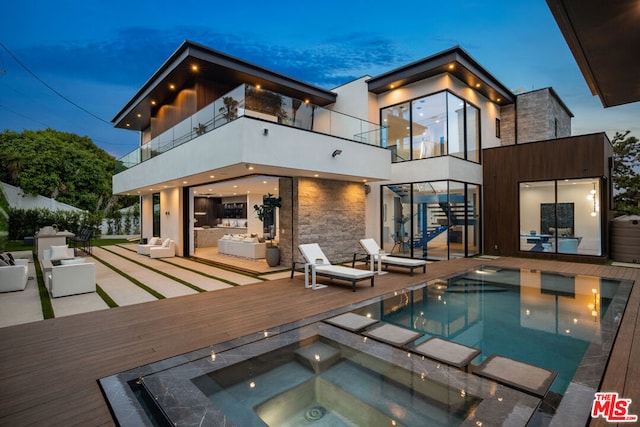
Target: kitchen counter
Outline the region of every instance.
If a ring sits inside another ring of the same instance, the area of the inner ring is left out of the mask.
[[[218,240],[225,234],[247,234],[247,227],[227,227],[219,226],[206,229],[201,227],[194,227],[194,233],[195,247],[199,248],[210,247],[218,247]]]

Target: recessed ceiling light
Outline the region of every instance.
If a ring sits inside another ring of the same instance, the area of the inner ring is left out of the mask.
[[[474,86],[477,88],[480,88],[481,84],[480,86],[480,83],[478,83]]]
[[[152,100],[151,103],[151,105],[156,105],[156,101],[154,100]]]
[[[175,90],[176,87],[175,84],[169,84],[169,89],[174,90]]]
[[[138,113],[137,116],[138,118],[142,117],[142,114]]]
[[[261,183],[266,184],[267,184],[267,181],[266,180]]]
[[[455,68],[454,64],[450,64],[449,67],[450,71],[451,70]]]
[[[238,186],[237,185],[233,185],[233,188],[237,188]]]
[[[198,71],[199,69],[198,65],[194,64],[193,64],[191,68],[194,71]]]
[[[215,178],[215,176],[214,175],[210,175],[210,178]]]
[[[188,182],[187,181],[183,181],[183,184],[187,184]]]

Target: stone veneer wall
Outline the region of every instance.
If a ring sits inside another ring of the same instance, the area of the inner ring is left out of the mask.
[[[297,249],[299,244],[310,243],[318,243],[326,255],[332,263],[350,261],[354,253],[360,251],[359,239],[365,238],[365,189],[363,184],[344,181],[302,178],[293,178],[291,187],[287,189],[281,183],[280,195],[283,199],[280,218],[281,229],[286,233],[292,232],[292,238],[281,238],[281,264],[291,264],[291,255],[297,262],[302,262],[302,258]]]
[[[551,88],[546,88],[523,93],[517,95],[517,106],[509,105],[501,108],[501,145],[511,145],[517,143],[525,143],[550,139],[562,138],[571,136],[571,115],[561,103]],[[557,136],[554,122],[558,119]]]
[[[516,125],[515,116],[515,106],[512,104],[501,107],[500,114],[500,125],[501,137],[500,139],[501,145],[512,145],[516,143],[516,134],[515,129]]]
[[[550,88],[547,88],[518,95],[517,102],[517,109],[518,143],[522,143],[567,137],[571,136],[571,117],[554,96]],[[555,134],[555,119],[558,119],[558,135]]]

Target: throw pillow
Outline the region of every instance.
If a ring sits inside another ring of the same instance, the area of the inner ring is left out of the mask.
[[[166,239],[162,244],[162,247],[169,247],[171,241],[170,239]]]
[[[61,259],[68,258],[67,253],[68,245],[58,246],[53,245],[52,247],[51,245],[51,255],[50,259],[53,260],[57,260]]]
[[[0,266],[8,266],[9,264],[5,261],[2,259],[0,259]]]

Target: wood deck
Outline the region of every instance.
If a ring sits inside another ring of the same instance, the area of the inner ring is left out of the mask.
[[[506,267],[530,268],[574,274],[596,275],[640,282],[640,269],[509,258],[495,260],[461,259],[430,264],[426,274],[417,274],[412,277],[405,273],[390,274],[376,277],[376,286],[372,289],[367,282],[359,284],[354,294],[348,286],[332,286],[317,292],[304,289],[302,277],[279,280],[78,315],[0,328],[0,426],[42,425],[87,426],[115,425],[97,382],[100,378],[183,353],[304,318],[482,264]],[[623,397],[632,399],[631,413],[640,414],[640,327],[640,290],[634,287],[602,386],[603,391],[616,391]],[[591,425],[605,425],[598,420]]]

